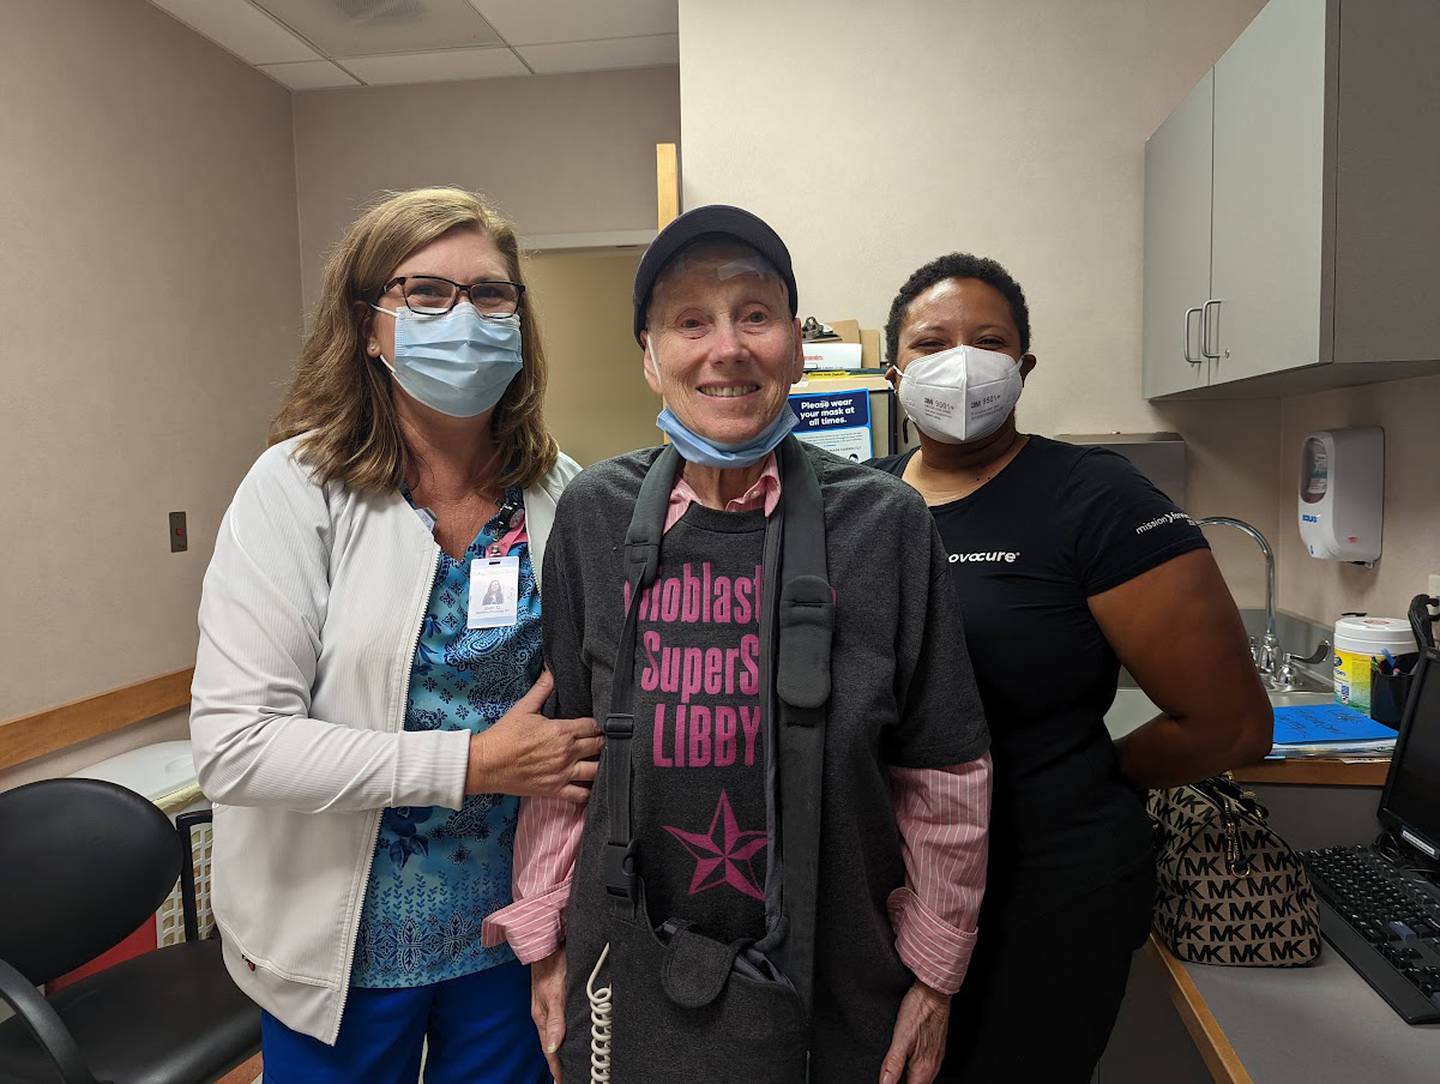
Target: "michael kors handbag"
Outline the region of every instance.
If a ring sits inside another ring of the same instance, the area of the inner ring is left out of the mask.
[[[1157,894],[1153,927],[1177,958],[1192,962],[1240,966],[1300,966],[1316,960],[1321,948],[1318,909],[1308,876],[1296,853],[1267,825],[1267,810],[1228,776],[1216,776],[1191,785],[1151,791],[1147,807],[1156,831]]]

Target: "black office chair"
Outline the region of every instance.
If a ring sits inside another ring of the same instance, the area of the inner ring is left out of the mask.
[[[32,783],[0,795],[0,998],[17,1014],[0,1025],[0,1081],[61,1081],[65,1084],[189,1084],[213,1079],[254,1053],[260,1046],[259,1011],[231,980],[221,960],[219,939],[197,940],[193,877],[182,877],[187,941],[117,964],[43,999],[35,989],[111,948],[151,917],[192,862],[187,831],[178,832],[160,810],[135,792],[106,781],[65,778]]]

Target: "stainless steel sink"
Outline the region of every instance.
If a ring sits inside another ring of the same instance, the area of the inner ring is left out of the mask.
[[[1322,693],[1328,696],[1333,693],[1333,687],[1331,683],[1316,675],[1299,667],[1292,667],[1290,674],[1290,681],[1288,685],[1280,682],[1275,675],[1262,674],[1261,678],[1273,700],[1275,693]]]
[[[1118,738],[1138,728],[1159,714],[1159,709],[1140,688],[1122,687],[1117,690],[1114,702],[1104,718],[1112,738]],[[1312,676],[1308,681],[1319,688],[1280,690],[1266,690],[1273,707],[1327,703],[1333,696],[1332,690]]]

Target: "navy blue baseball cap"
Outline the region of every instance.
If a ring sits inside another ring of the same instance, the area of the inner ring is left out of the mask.
[[[646,322],[646,313],[655,282],[667,264],[688,245],[701,239],[726,238],[738,241],[756,250],[774,266],[786,286],[791,317],[795,317],[798,311],[797,290],[789,252],[779,235],[759,217],[743,209],[729,205],[715,204],[695,208],[679,216],[666,226],[648,246],[638,266],[632,296],[634,311],[634,332],[638,343]]]

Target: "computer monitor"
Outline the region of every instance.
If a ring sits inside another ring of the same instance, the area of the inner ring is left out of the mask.
[[[1428,648],[1421,653],[1403,713],[1392,759],[1378,813],[1382,826],[1432,858],[1440,858],[1440,649]]]

